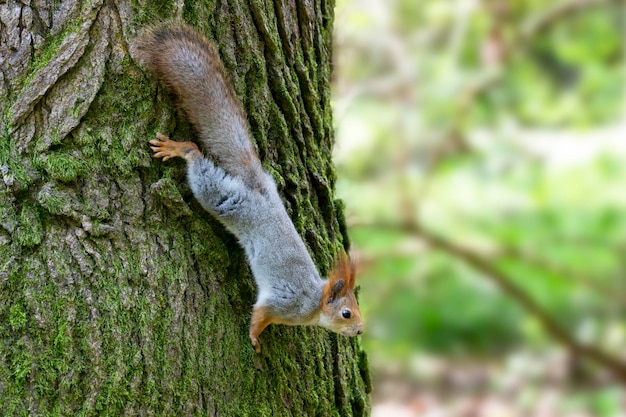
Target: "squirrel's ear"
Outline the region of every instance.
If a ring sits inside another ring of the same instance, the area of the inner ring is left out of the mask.
[[[330,280],[334,282],[335,281],[341,279],[346,280],[346,287],[353,290],[355,282],[356,268],[354,263],[346,253],[341,251],[338,256],[334,266],[329,275]]]
[[[343,279],[339,279],[333,283],[330,289],[329,294],[326,300],[327,305],[328,304],[333,303],[342,293],[345,287],[345,283]]]
[[[345,252],[341,251],[338,256],[334,266],[332,270],[329,275],[329,278],[333,281],[340,279],[345,280],[346,288],[352,290],[354,289],[356,274],[356,265],[351,259]]]
[[[348,275],[347,274],[348,287],[349,289],[354,290],[355,286],[356,278],[356,264],[354,260],[346,255],[347,261],[348,267],[347,265]]]

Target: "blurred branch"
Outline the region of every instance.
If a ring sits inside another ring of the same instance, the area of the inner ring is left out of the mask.
[[[598,276],[590,276],[581,274],[573,269],[568,268],[544,258],[536,253],[518,248],[505,246],[475,253],[484,258],[507,258],[520,261],[529,266],[537,269],[558,279],[583,285],[588,289],[607,300],[614,301],[626,307],[626,293],[620,288],[616,288],[603,282],[598,282]],[[364,268],[384,260],[404,258],[413,258],[422,254],[426,248],[424,240],[420,239],[419,244],[405,245],[371,253],[364,253],[356,252],[359,265]],[[377,224],[360,223],[356,221],[350,221],[350,227],[369,227],[378,228]],[[406,232],[403,228],[393,226],[399,230]],[[614,276],[615,281],[620,281],[619,276]],[[592,245],[598,245],[595,241]]]
[[[568,269],[542,258],[535,253],[512,247],[504,247],[493,255],[495,256],[506,257],[514,259],[518,259],[532,267],[540,269],[556,277],[564,278],[567,277],[568,281],[573,281],[584,285],[596,293],[604,297],[608,300],[614,300],[622,305],[626,306],[626,298],[621,289],[597,282],[593,279],[576,272]]]
[[[447,240],[426,230],[419,224],[414,221],[401,224],[391,223],[376,223],[351,225],[351,227],[368,227],[378,229],[401,231],[415,236],[423,240],[431,247],[447,253],[452,256],[461,260],[492,281],[501,291],[517,301],[521,306],[535,316],[540,322],[547,333],[559,343],[566,347],[573,353],[593,361],[613,374],[620,381],[626,385],[626,362],[594,346],[579,341],[558,323],[547,310],[532,298],[524,289],[517,285],[511,277],[507,275],[485,257],[470,249]]]
[[[527,40],[543,33],[553,25],[563,18],[578,13],[582,12],[595,7],[613,4],[625,4],[625,0],[570,0],[556,4],[545,11],[532,17],[523,25],[521,33],[523,39]]]

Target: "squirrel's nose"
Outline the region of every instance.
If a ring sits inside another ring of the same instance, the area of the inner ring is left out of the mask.
[[[357,335],[360,335],[364,332],[362,331],[364,330],[360,329],[358,330],[357,331]]]

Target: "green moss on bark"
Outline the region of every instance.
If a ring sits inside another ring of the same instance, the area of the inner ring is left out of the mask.
[[[248,116],[263,164],[274,176],[293,220],[323,272],[327,271],[336,252],[347,243],[341,205],[333,201],[334,171],[329,159],[332,145],[329,93],[332,3],[300,4],[290,9],[272,1],[185,3],[181,11],[175,2],[130,3],[116,10],[125,16],[110,15],[111,61],[107,63],[103,84],[79,126],[62,138],[35,130],[31,142],[16,143],[13,137],[29,137],[24,126],[4,127],[0,150],[0,215],[0,298],[10,302],[0,304],[0,415],[78,415],[363,416],[369,413],[367,360],[357,341],[329,333],[324,329],[272,325],[261,335],[262,353],[256,356],[248,341],[248,326],[256,292],[246,259],[235,238],[197,204],[185,183],[185,164],[152,160],[147,142],[158,130],[179,139],[189,139],[189,129],[164,92],[128,55],[133,41],[126,36],[155,19],[180,13],[216,41]],[[37,60],[54,59],[55,43],[51,41]],[[113,10],[108,4],[99,11],[101,17]],[[5,106],[2,120],[11,120]],[[45,106],[38,104],[35,111],[45,113]]]

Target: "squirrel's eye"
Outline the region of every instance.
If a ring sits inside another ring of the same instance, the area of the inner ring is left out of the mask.
[[[351,311],[348,309],[343,309],[341,314],[345,319],[349,319],[351,316]]]

